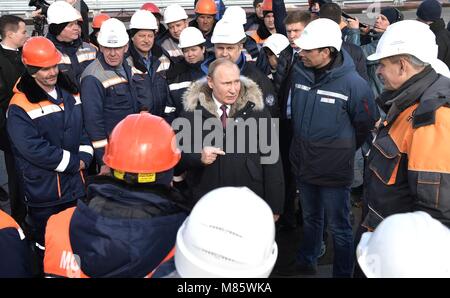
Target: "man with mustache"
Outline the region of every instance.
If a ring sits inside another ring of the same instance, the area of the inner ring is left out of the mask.
[[[89,165],[93,156],[93,150],[88,137],[84,129],[80,98],[77,86],[67,78],[65,74],[59,71],[58,66],[61,56],[51,41],[43,37],[33,37],[24,44],[22,59],[27,71],[19,80],[14,89],[14,95],[11,100],[7,114],[7,130],[11,141],[17,169],[22,180],[28,212],[25,222],[31,240],[36,243],[37,253],[42,258],[44,246],[44,234],[47,220],[50,216],[76,204],[77,200],[85,196],[84,171]]]

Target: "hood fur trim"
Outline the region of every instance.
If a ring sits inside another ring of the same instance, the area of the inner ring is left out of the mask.
[[[217,108],[212,98],[212,89],[209,88],[206,78],[204,78],[193,83],[188,89],[183,96],[183,104],[185,111],[194,111],[199,104],[212,114],[218,117]],[[259,111],[263,110],[264,106],[262,92],[261,90],[255,82],[247,77],[241,76],[241,89],[236,102],[232,104],[229,116],[231,118],[239,111],[244,108],[248,101],[254,103],[254,110]]]

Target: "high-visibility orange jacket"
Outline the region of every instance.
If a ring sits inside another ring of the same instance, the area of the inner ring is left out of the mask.
[[[380,98],[383,102],[387,115],[386,120],[380,126],[375,140],[369,154],[365,178],[366,195],[368,204],[369,212],[363,225],[371,229],[375,228],[382,219],[393,214],[421,210],[426,212],[450,227],[450,79],[438,75],[428,66],[426,69],[402,85],[401,89],[390,93],[383,93]]]

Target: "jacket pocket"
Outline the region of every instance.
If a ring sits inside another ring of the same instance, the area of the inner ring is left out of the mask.
[[[309,136],[316,140],[319,139],[327,139],[335,137],[339,128],[340,124],[338,120],[340,121],[341,116],[340,115],[342,107],[341,99],[322,97],[314,99],[316,100],[310,125],[309,130]]]
[[[53,173],[24,173],[23,177],[24,179],[24,187],[26,199],[30,206],[39,207],[40,204],[48,203],[59,199],[61,191],[59,184],[59,180],[57,175]]]
[[[417,187],[417,195],[419,203],[432,208],[436,208],[436,209],[440,207],[439,196],[439,191],[441,183],[441,173],[425,172],[418,172]]]
[[[389,135],[384,136],[376,139],[372,147],[372,158],[369,158],[369,168],[383,183],[387,185],[391,185],[395,184],[399,165],[401,157],[401,154],[397,146]]]
[[[129,89],[129,85],[126,83],[120,83],[106,88],[106,92],[105,92],[107,100],[105,101],[105,105],[112,104],[119,104],[127,102],[129,97],[130,92]]]

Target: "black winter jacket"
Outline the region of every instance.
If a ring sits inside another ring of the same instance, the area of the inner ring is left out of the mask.
[[[216,188],[226,186],[246,186],[257,194],[267,202],[275,214],[279,214],[283,211],[284,193],[284,183],[281,159],[273,154],[278,148],[278,136],[271,123],[271,115],[264,106],[261,92],[257,85],[251,80],[241,76],[241,89],[238,98],[229,111],[229,116],[227,130],[223,130],[216,109],[216,105],[212,98],[212,92],[205,80],[196,81],[188,90],[183,101],[185,112],[181,115],[191,123],[191,138],[183,139],[182,149],[183,153],[179,168],[187,170],[186,181],[192,193],[192,197],[195,202],[208,192]],[[227,153],[222,156],[218,156],[214,163],[206,166],[201,162],[201,149],[207,145],[221,148]],[[255,119],[258,127],[257,132],[250,132],[246,129],[245,141],[238,139],[237,129],[234,125],[234,135],[230,135],[230,128],[233,123],[238,124],[248,120]],[[201,123],[212,121],[219,126],[223,138],[211,140],[211,144],[203,144],[211,133],[210,129],[198,126],[198,117],[201,117]],[[264,154],[261,149],[261,142],[265,132],[268,140],[273,141],[270,153]],[[254,154],[250,149],[253,138],[258,144]],[[274,157],[274,162],[265,164],[263,162],[269,156]],[[228,136],[234,137],[234,145],[230,146]],[[246,147],[243,154],[238,151],[241,145]],[[260,127],[267,125],[267,129]],[[201,137],[195,136],[200,133]],[[181,132],[177,137],[182,136]]]
[[[450,68],[450,32],[445,28],[445,24],[443,19],[439,19],[439,20],[434,22],[430,25],[430,29],[436,36],[436,42],[438,46],[438,58],[441,60]]]
[[[6,118],[6,113],[10,100],[13,95],[13,88],[18,78],[22,75],[25,70],[24,66],[21,60],[21,56],[22,52],[18,51],[7,50],[0,46],[0,150],[9,152],[11,151],[10,144],[5,128]]]

